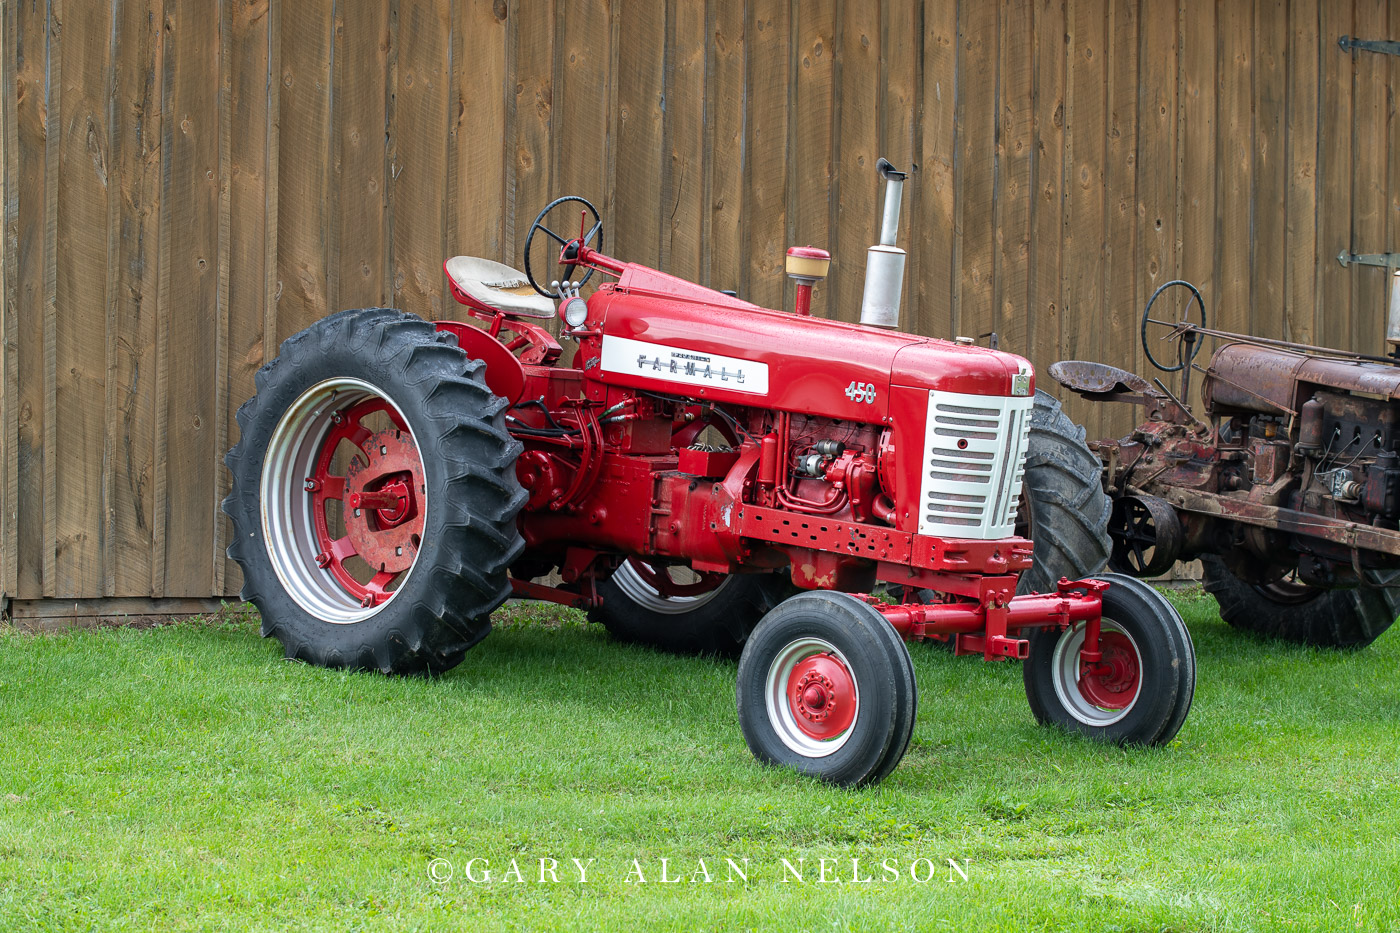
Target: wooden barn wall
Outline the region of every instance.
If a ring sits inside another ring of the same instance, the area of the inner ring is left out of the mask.
[[[531,217],[550,197],[575,192],[596,201],[608,223],[611,250],[774,307],[791,303],[781,259],[788,244],[821,244],[835,253],[830,280],[817,289],[816,313],[850,320],[858,316],[865,248],[877,236],[878,156],[913,170],[900,241],[909,249],[905,328],[937,336],[994,332],[1041,368],[1059,357],[1097,358],[1141,371],[1137,316],[1156,285],[1179,276],[1200,284],[1214,322],[1231,329],[1375,351],[1383,334],[1385,273],[1336,262],[1338,251],[1383,252],[1400,247],[1400,148],[1394,147],[1398,57],[1339,49],[1337,37],[1400,38],[1400,0],[710,0],[5,0],[0,7],[0,159],[3,209],[0,500],[0,588],[7,597],[196,597],[237,591],[218,502],[230,484],[221,457],[238,436],[233,414],[280,341],[333,309],[385,303],[435,318],[448,314],[441,259],[465,252],[517,263]],[[1121,430],[1132,413],[1070,405],[1092,434]]]

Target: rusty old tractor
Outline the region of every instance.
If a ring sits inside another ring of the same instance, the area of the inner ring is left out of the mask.
[[[1036,719],[1113,742],[1150,744],[1170,741],[1185,720],[1196,682],[1192,643],[1174,608],[1151,588],[1125,575],[1094,575],[1107,555],[1108,502],[1099,485],[1099,464],[1053,398],[1036,392],[1031,365],[1010,353],[896,331],[904,255],[895,245],[903,175],[881,160],[886,189],[882,242],[871,249],[860,325],[810,317],[810,291],[827,273],[829,254],[810,247],[789,250],[787,271],[796,281],[796,309],[778,312],[604,253],[599,213],[583,198],[560,198],[540,212],[525,241],[524,274],[492,261],[459,256],[444,263],[449,288],[471,321],[428,321],[385,308],[339,312],[288,339],[257,377],[257,393],[237,413],[242,438],[226,459],[235,483],[225,504],[248,598],[289,657],[320,665],[402,673],[446,671],[491,630],[490,614],[511,595],[585,608],[617,638],[678,651],[738,652],[737,718],[755,756],[844,786],[879,782],[902,759],[916,723],[916,682],[904,641],[934,637],[987,659],[1023,658],[1026,693]],[[564,271],[547,284],[535,272],[541,243]],[[577,347],[568,366],[560,339]],[[543,324],[559,320],[559,340]]]
[[[1105,487],[1113,501],[1111,567],[1139,578],[1165,574],[1179,560],[1202,560],[1205,588],[1217,598],[1223,619],[1236,628],[1301,644],[1332,647],[1364,647],[1386,630],[1400,612],[1400,555],[1400,360],[1215,330],[1207,326],[1204,301],[1196,287],[1179,280],[1161,285],[1142,314],[1140,336],[1147,360],[1160,371],[1180,374],[1176,391],[1109,365],[1074,361],[1052,364],[1050,374],[1062,385],[1091,400],[1129,402],[1144,407],[1147,418],[1126,437],[1093,445],[1103,464]],[[1186,288],[1185,314],[1174,322],[1152,314],[1153,303],[1169,288]],[[1202,418],[1186,405],[1193,371],[1201,374]],[[1194,363],[1207,337],[1219,343],[1206,368]]]

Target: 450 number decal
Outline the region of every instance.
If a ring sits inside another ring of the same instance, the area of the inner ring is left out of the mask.
[[[874,403],[876,396],[876,388],[874,384],[870,383],[852,381],[843,394],[853,402]]]

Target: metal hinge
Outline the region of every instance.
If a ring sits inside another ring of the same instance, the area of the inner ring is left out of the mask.
[[[1393,55],[1400,55],[1400,41],[1382,40],[1365,40],[1347,36],[1341,36],[1338,41],[1340,48],[1344,51],[1360,50]]]
[[[1343,267],[1353,264],[1357,264],[1390,268],[1400,268],[1400,253],[1356,254],[1344,249],[1337,256],[1338,261]]]

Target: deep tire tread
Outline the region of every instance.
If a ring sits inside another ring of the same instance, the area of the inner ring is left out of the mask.
[[[1235,576],[1221,558],[1215,555],[1202,555],[1203,588],[1216,599],[1222,619],[1234,628],[1259,636],[1302,645],[1338,649],[1358,649],[1366,647],[1389,628],[1400,614],[1400,589],[1376,586],[1318,591],[1316,598],[1304,603],[1288,605],[1272,601],[1253,586]],[[1367,575],[1373,583],[1400,582],[1400,575],[1371,571]]]
[[[233,490],[223,504],[236,532],[228,553],[244,570],[243,598],[257,606],[263,617],[262,634],[282,641],[286,657],[325,667],[371,669],[394,674],[436,674],[452,668],[490,631],[490,615],[511,593],[506,570],[525,547],[514,521],[526,498],[515,477],[514,462],[522,446],[505,431],[503,415],[507,402],[489,393],[481,361],[471,360],[429,322],[390,308],[347,310],[327,317],[282,342],[280,354],[256,373],[257,393],[237,410],[242,439],[224,459],[234,478]],[[437,510],[436,548],[426,549],[399,594],[378,613],[362,622],[337,626],[311,617],[286,595],[262,545],[258,489],[264,451],[285,406],[309,386],[336,375],[355,375],[383,388],[404,408],[429,474],[431,510]]]
[[[1031,505],[1035,538],[1035,559],[1032,568],[1021,575],[1018,587],[1020,593],[1052,591],[1061,576],[1079,580],[1099,572],[1106,564],[1112,547],[1107,528],[1112,503],[1102,488],[1102,464],[1085,443],[1085,430],[1070,420],[1055,397],[1037,389],[1034,402],[1024,481]]]

